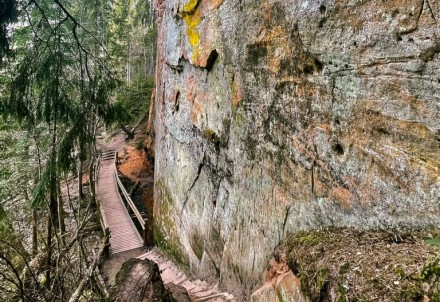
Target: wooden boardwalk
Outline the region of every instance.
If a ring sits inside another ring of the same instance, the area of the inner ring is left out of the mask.
[[[100,200],[101,208],[101,215],[105,216],[110,232],[110,255],[135,249],[143,246],[143,241],[130,216],[119,195],[117,181],[116,181],[114,152],[105,152],[100,161],[100,165],[98,177],[97,189],[98,199]]]

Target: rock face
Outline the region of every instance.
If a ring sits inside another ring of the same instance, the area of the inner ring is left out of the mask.
[[[246,299],[262,278],[270,253],[288,232],[331,226],[343,226],[366,229],[385,228],[415,228],[440,224],[440,25],[440,2],[429,0],[343,0],[339,1],[323,0],[260,0],[155,0],[155,7],[158,20],[158,58],[156,98],[155,239],[161,248],[199,277],[221,280],[221,284],[236,295],[243,294]]]

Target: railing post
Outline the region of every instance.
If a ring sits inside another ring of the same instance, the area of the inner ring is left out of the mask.
[[[148,219],[146,217],[144,220],[144,227],[143,231],[144,231],[143,235],[143,239],[144,243],[143,241],[144,246],[147,246],[149,242],[147,241],[149,241],[147,228],[147,223]]]
[[[108,227],[106,227],[104,232],[105,240],[104,257],[107,258],[110,256],[110,231]]]

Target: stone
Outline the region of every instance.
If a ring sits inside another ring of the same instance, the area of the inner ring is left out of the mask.
[[[147,259],[143,260],[132,258],[123,263],[121,270],[117,273],[115,284],[112,289],[112,301],[120,302],[129,301],[189,301],[184,299],[179,300],[175,300],[173,296],[177,293],[176,288],[167,288],[165,287],[161,278],[159,269],[157,264]],[[180,291],[176,297],[184,297],[184,293]]]
[[[181,302],[191,302],[188,292],[184,287],[176,284],[170,283],[166,284],[165,283],[165,287],[172,296],[174,300],[174,301]]]
[[[251,295],[251,302],[279,302],[281,301],[286,302],[309,302],[309,300],[302,294],[301,289],[301,284],[299,279],[290,271],[280,276],[275,282],[267,282],[259,289]]]
[[[236,296],[247,300],[263,279],[266,265],[275,246],[290,232],[330,227],[350,227],[358,229],[409,229],[440,226],[440,72],[439,37],[440,3],[430,0],[344,1],[230,0],[155,0],[155,10],[158,22],[158,45],[155,129],[155,237],[159,247],[177,259],[191,274],[217,281]]]

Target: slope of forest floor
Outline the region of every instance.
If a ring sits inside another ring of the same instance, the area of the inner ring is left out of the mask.
[[[277,248],[271,261],[271,267],[268,272],[268,280],[289,269],[300,278],[302,292],[308,296],[311,301],[425,301],[440,301],[440,239],[440,232],[435,230],[413,233],[371,231],[367,232],[349,229],[333,229],[327,230],[304,232],[288,236],[281,245]]]

